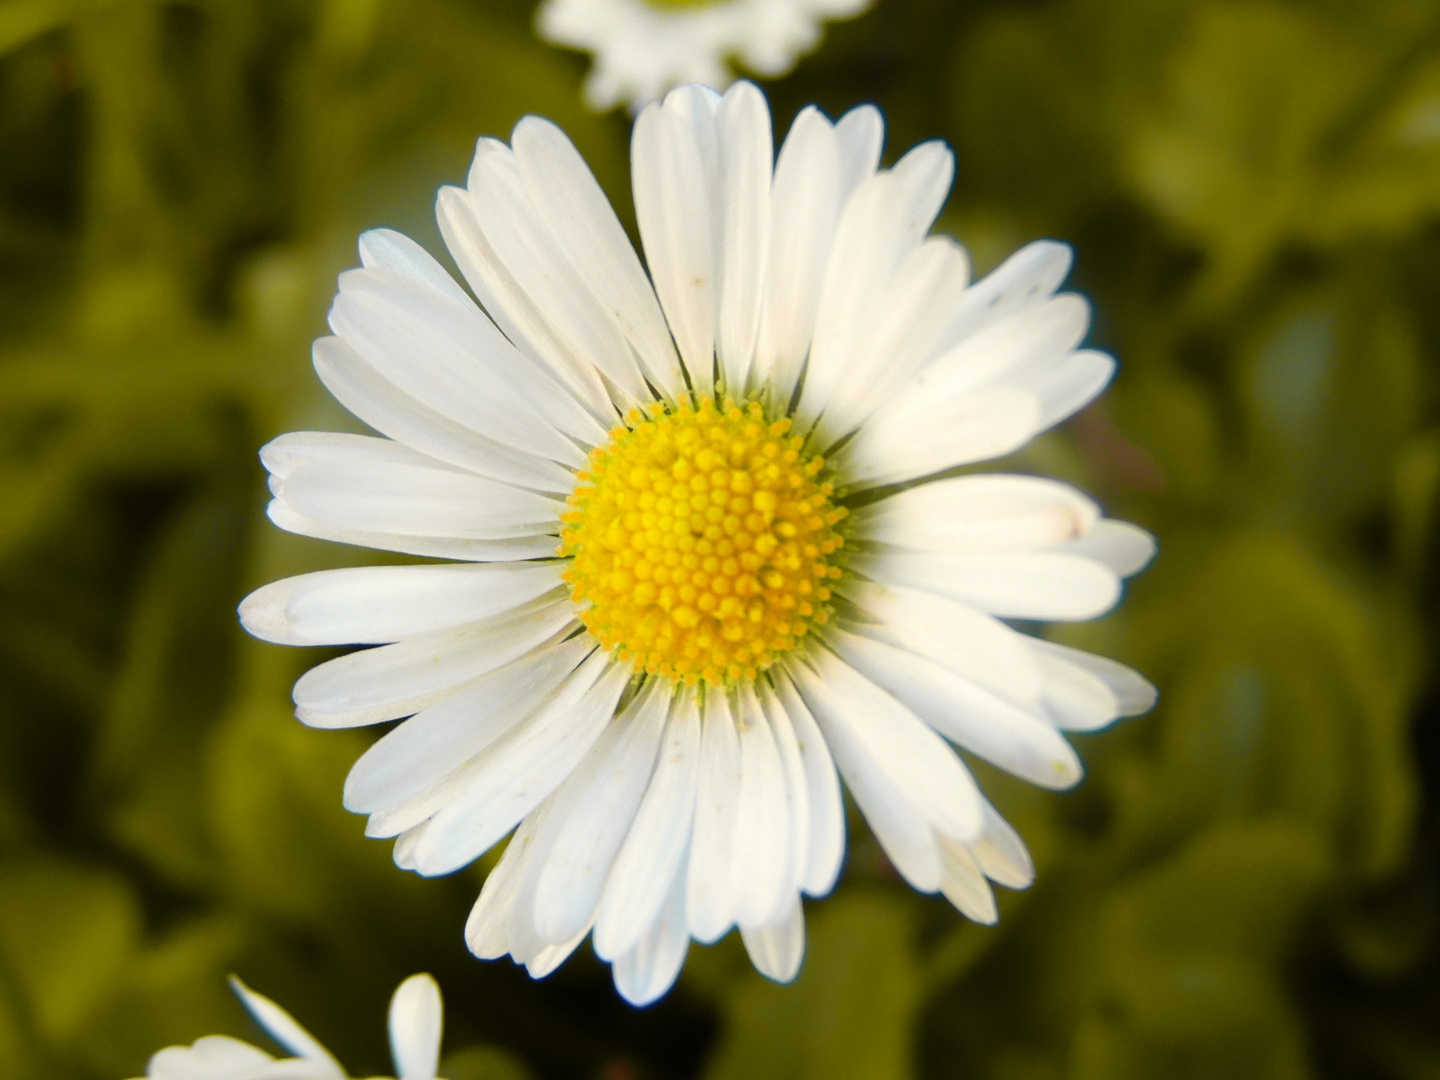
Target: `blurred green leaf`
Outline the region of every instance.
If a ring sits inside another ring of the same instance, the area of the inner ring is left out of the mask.
[[[911,1075],[911,1046],[920,979],[912,952],[913,910],[909,903],[886,894],[854,892],[811,907],[807,914],[809,938],[805,963],[798,981],[790,987],[780,987],[751,972],[738,982],[726,1003],[726,1031],[706,1074],[707,1080],[750,1078],[803,1080],[900,1080]]]

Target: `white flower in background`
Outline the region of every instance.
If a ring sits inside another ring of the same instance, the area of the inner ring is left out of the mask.
[[[787,73],[798,58],[819,44],[822,22],[852,17],[866,9],[872,0],[545,0],[536,12],[536,30],[545,40],[591,53],[595,61],[583,88],[588,105],[603,112],[625,102],[636,110],[679,84],[693,82],[724,87],[735,77],[727,62],[735,58],[760,76],[775,77]]]
[[[147,1080],[346,1080],[348,1075],[331,1054],[282,1007],[232,977],[231,985],[256,1022],[293,1057],[278,1059],[252,1045],[223,1035],[207,1036],[188,1046],[173,1046],[157,1052],[148,1062]],[[442,1008],[439,988],[432,977],[421,973],[402,982],[393,995],[389,1012],[389,1034],[397,1080],[436,1080],[442,1029]]]
[[[674,983],[691,937],[708,944],[738,925],[757,968],[782,982],[795,976],[804,947],[800,896],[828,893],[843,861],[844,823],[836,765],[896,869],[920,891],[941,891],[974,920],[996,919],[989,881],[1024,887],[1033,875],[1024,845],[984,799],[953,744],[1051,789],[1077,783],[1082,767],[1061,732],[1095,729],[1152,705],[1153,688],[1126,667],[1019,633],[1000,620],[1088,619],[1109,610],[1154,543],[1064,484],[1026,476],[946,473],[1014,450],[1092,400],[1113,376],[1113,359],[1078,347],[1089,323],[1085,300],[1055,291],[1071,264],[1067,246],[1039,241],[973,285],[961,246],[927,232],[951,186],[952,153],[933,141],[880,170],[882,118],[867,105],[832,123],[813,107],[801,112],[775,160],[766,100],[749,82],[725,93],[685,86],[642,113],[633,130],[633,184],[648,277],[594,178],[561,130],[533,116],[517,124],[510,145],[482,138],[465,188],[442,189],[437,212],[446,242],[479,304],[412,240],[380,229],[360,238],[362,268],[346,272],[313,358],[321,380],[349,410],[388,438],[328,433],[286,434],[265,447],[275,524],[304,535],[456,561],[324,571],[269,584],[241,604],[243,624],[261,639],[294,645],[380,644],[313,668],[294,688],[299,718],[315,727],[346,727],[407,718],[362,755],[346,780],[345,806],[369,817],[367,835],[396,838],[396,863],[429,876],[455,872],[515,831],[470,916],[466,940],[479,957],[512,956],[538,978],[555,968],[589,933],[627,1000],[648,1003]]]

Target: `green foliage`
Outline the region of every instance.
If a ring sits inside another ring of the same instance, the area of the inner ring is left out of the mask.
[[[581,110],[582,58],[548,49],[531,35],[529,0],[0,0],[0,1068],[4,1077],[85,1080],[137,1075],[154,1049],[217,1031],[259,1039],[223,983],[231,970],[282,1001],[360,1075],[387,1071],[383,1003],[401,976],[430,969],[446,990],[449,1079],[705,1076],[711,1080],[1425,1078],[1440,1076],[1440,954],[1436,863],[1440,418],[1440,10],[1423,0],[974,0],[883,0],[768,90],[782,125],[810,100],[836,112],[868,98],[887,111],[890,157],[922,138],[948,138],[960,165],[942,226],[967,242],[980,272],[1036,234],[1075,242],[1075,285],[1095,301],[1095,341],[1123,361],[1104,401],[1005,465],[1069,478],[1159,535],[1162,555],[1107,620],[1047,632],[1138,666],[1162,688],[1157,712],[1078,741],[1090,775],[1074,794],[1041,793],[981,768],[983,782],[1035,852],[1038,884],[1003,898],[1000,926],[980,928],[898,882],[857,820],[839,894],[811,907],[807,966],[795,986],[775,988],[750,970],[734,940],[692,954],[677,991],[644,1013],[619,1004],[599,963],[582,954],[544,983],[465,955],[460,932],[480,874],[426,882],[400,872],[339,803],[342,778],[367,736],[305,729],[289,718],[289,685],[316,657],[245,640],[233,607],[250,587],[287,573],[383,557],[281,535],[267,524],[256,447],[283,429],[354,425],[318,388],[306,357],[362,228],[397,226],[438,250],[434,189],[463,177],[474,142],[535,111],[566,127],[628,218],[627,120]]]

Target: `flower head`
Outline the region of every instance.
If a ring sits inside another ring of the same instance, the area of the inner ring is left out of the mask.
[[[798,57],[815,48],[821,36],[821,22],[851,17],[868,8],[870,0],[545,0],[536,12],[536,29],[545,40],[592,53],[595,61],[583,88],[589,106],[603,112],[625,102],[637,110],[681,83],[696,82],[724,88],[735,78],[727,62],[736,58],[757,74],[773,77],[788,73]]]
[[[632,178],[648,276],[591,174],[563,133],[543,119],[522,119],[509,145],[481,139],[466,187],[441,190],[438,220],[474,299],[413,241],[384,230],[361,237],[361,269],[345,273],[314,363],[333,395],[384,436],[286,434],[265,448],[278,526],[308,535],[451,561],[310,573],[258,589],[240,607],[250,632],[282,644],[378,644],[316,667],[295,685],[299,718],[317,727],[345,727],[407,718],[362,755],[345,784],[345,806],[369,816],[368,835],[395,838],[396,863],[426,875],[452,873],[511,835],[465,929],[477,956],[511,955],[538,977],[556,968],[588,933],[629,1001],[650,1002],[674,982],[691,938],[709,943],[738,926],[757,968],[780,981],[795,976],[804,948],[801,897],[831,890],[846,844],[838,770],[896,869],[920,891],[941,891],[974,920],[997,918],[990,882],[1023,888],[1033,876],[1025,845],[985,800],[953,744],[1045,788],[1074,785],[1082,766],[1061,732],[1093,729],[1151,706],[1153,688],[1124,666],[1020,633],[1001,620],[1089,619],[1109,609],[1154,547],[1144,530],[1108,519],[1074,488],[1036,477],[955,472],[1017,448],[1092,400],[1114,373],[1110,356],[1079,348],[1089,320],[1085,301],[1056,291],[1071,262],[1064,244],[1036,242],[972,285],[963,248],[928,231],[951,185],[952,155],[940,142],[923,144],[881,170],[881,117],[865,106],[832,123],[813,107],[801,113],[775,158],[766,100],[751,83],[725,93],[681,87],[636,120]]]
[[[222,1035],[203,1037],[190,1046],[172,1046],[153,1054],[146,1071],[147,1080],[346,1080],[348,1075],[331,1054],[281,1006],[232,977],[230,984],[256,1022],[292,1057],[278,1059],[253,1045]],[[432,977],[421,973],[404,980],[393,994],[389,1014],[389,1033],[397,1080],[436,1080],[442,1027],[442,1012],[439,988]]]

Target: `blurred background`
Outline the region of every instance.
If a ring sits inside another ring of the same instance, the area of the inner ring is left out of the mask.
[[[898,881],[857,819],[838,895],[810,906],[810,952],[798,983],[776,988],[752,972],[736,940],[693,951],[677,990],[645,1012],[623,1005],[588,946],[546,982],[466,954],[460,930],[485,868],[430,882],[400,872],[339,803],[344,772],[374,733],[308,731],[291,716],[290,683],[323,655],[247,640],[233,614],[246,591],[277,576],[380,557],[283,534],[268,525],[257,447],[281,430],[353,426],[313,378],[308,351],[361,229],[390,225],[440,250],[431,214],[436,186],[463,180],[476,135],[503,135],[527,111],[551,116],[576,139],[630,228],[626,115],[593,116],[579,104],[587,58],[541,44],[525,0],[0,0],[0,1074],[20,1080],[108,1080],[140,1074],[154,1049],[218,1031],[263,1042],[224,986],[229,971],[283,1002],[358,1075],[390,1071],[382,1018],[390,990],[409,972],[431,970],[445,989],[449,1080],[706,1078],[710,1080],[1440,1078],[1440,625],[1440,398],[1440,6],[1433,0],[882,0],[768,89],[780,129],[811,100],[834,114],[871,99],[889,118],[888,161],[919,139],[945,137],[958,153],[958,179],[940,226],[968,244],[979,272],[1038,235],[1075,244],[1073,285],[1095,301],[1094,340],[1123,364],[1107,397],[1003,467],[1064,476],[1159,535],[1162,555],[1107,620],[1045,632],[1132,663],[1162,688],[1157,711],[1078,741],[1090,774],[1071,794],[1037,791],[978,766],[984,784],[1036,853],[1038,884],[1003,898],[1000,926],[981,928]]]

